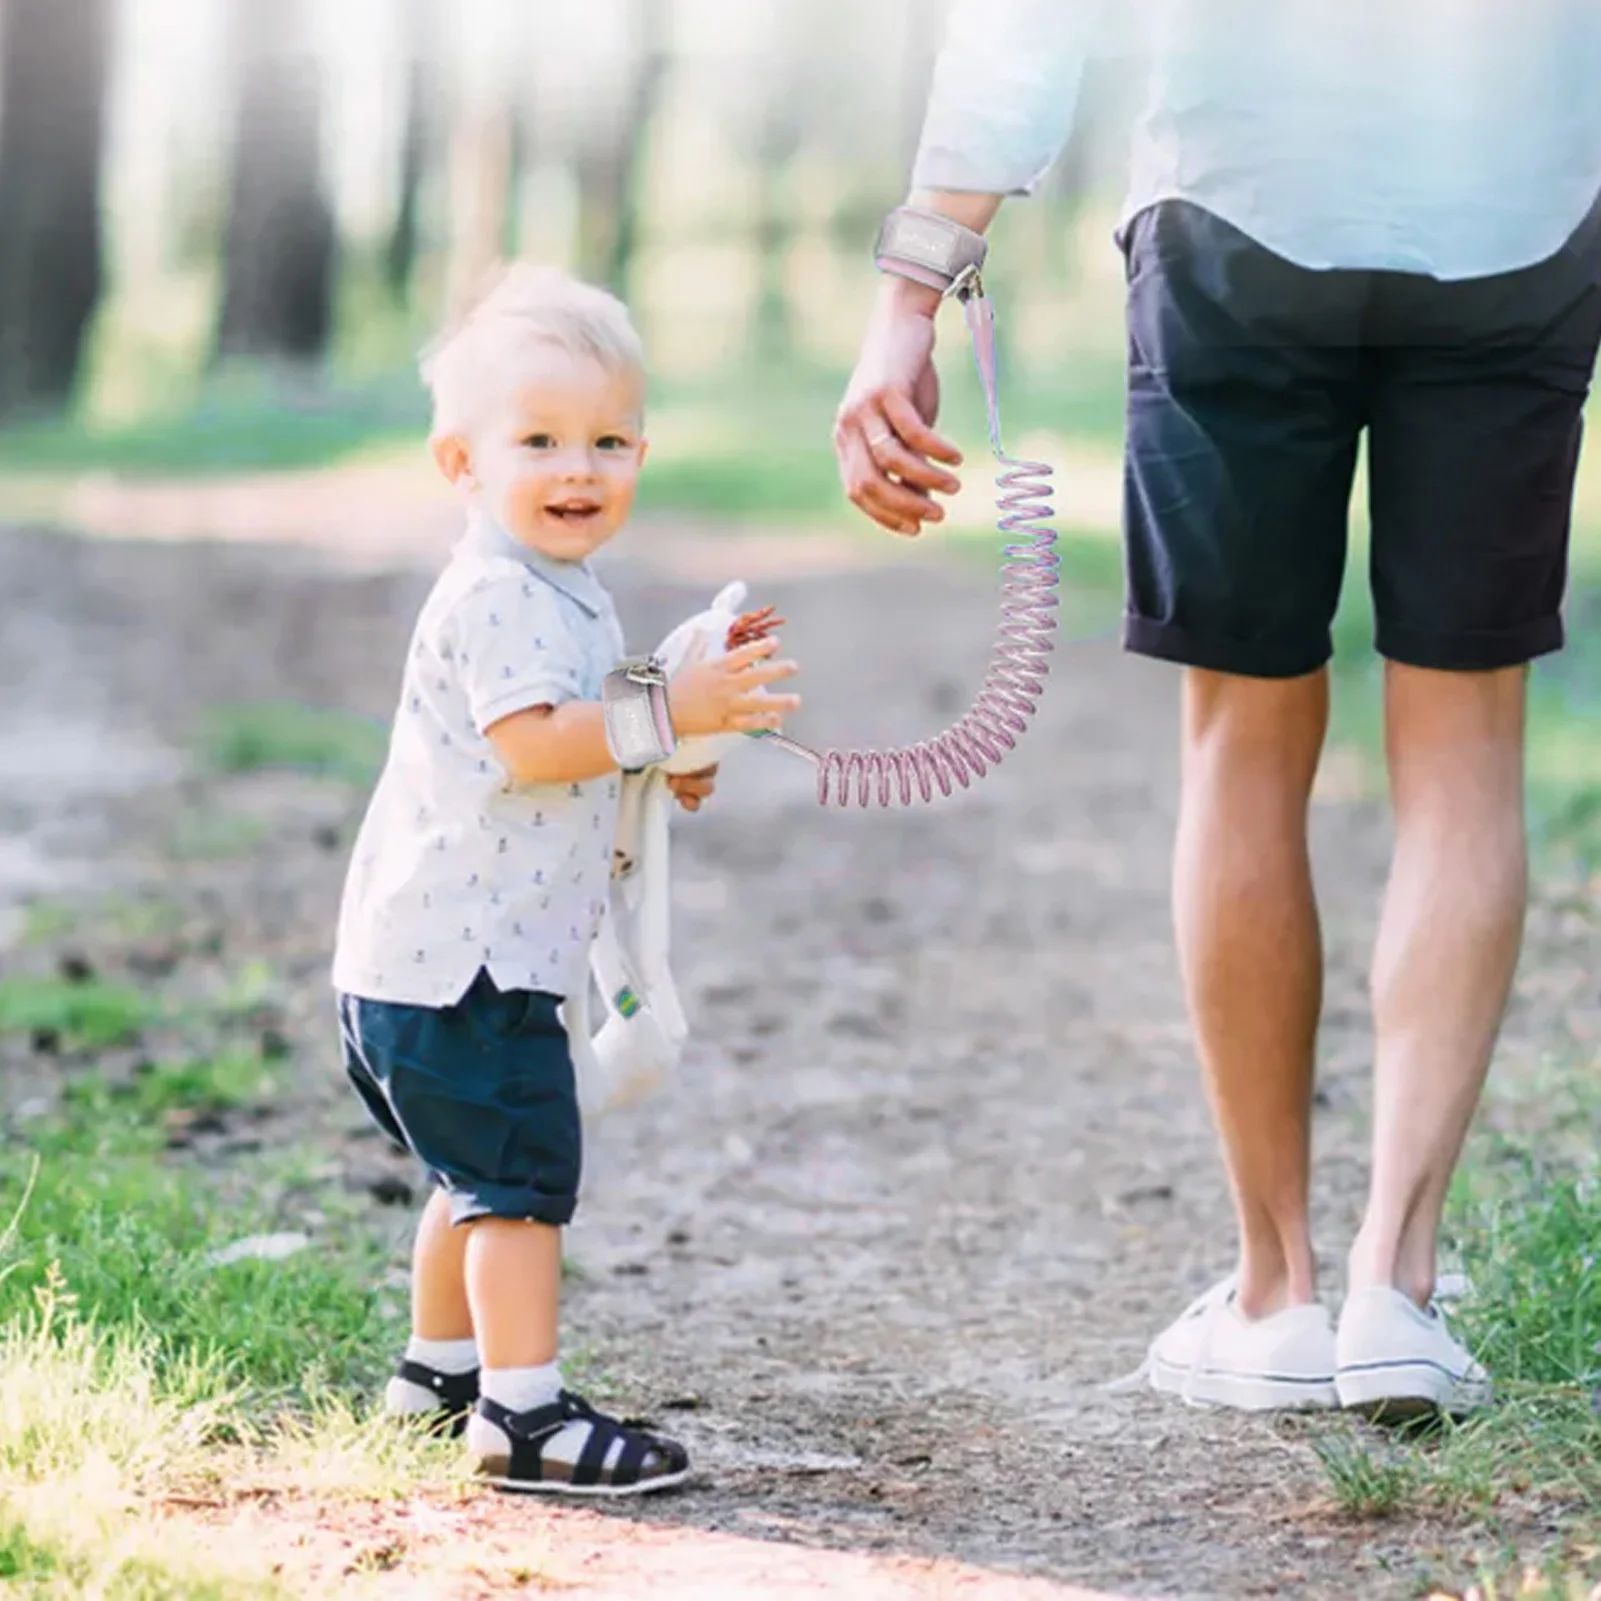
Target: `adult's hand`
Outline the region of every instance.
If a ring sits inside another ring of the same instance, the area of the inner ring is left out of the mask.
[[[961,488],[958,478],[935,463],[961,464],[961,453],[932,427],[938,414],[939,388],[933,357],[939,293],[905,278],[886,278],[865,335],[859,358],[836,416],[833,438],[843,486],[851,502],[888,530],[911,538],[921,533],[923,522],[940,522],[945,514],[930,492],[955,493]]]

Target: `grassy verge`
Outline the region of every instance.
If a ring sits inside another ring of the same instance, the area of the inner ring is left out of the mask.
[[[385,1250],[339,1196],[317,1195],[328,1224],[305,1250],[281,1260],[212,1261],[218,1246],[272,1228],[275,1206],[289,1188],[271,1156],[218,1155],[205,1164],[177,1159],[167,1150],[176,1129],[264,1104],[274,1091],[273,1065],[249,1049],[222,1049],[205,1056],[142,1062],[118,1078],[94,1065],[68,1074],[57,1106],[11,1119],[0,1188],[0,1592],[25,1596],[231,1597],[297,1595],[273,1577],[278,1555],[260,1542],[217,1540],[180,1515],[184,1509],[279,1492],[372,1499],[456,1480],[457,1456],[363,1418],[359,1402],[403,1332],[399,1307],[379,1292]],[[52,1028],[95,1063],[95,1043],[149,1022],[154,1003],[137,1008],[93,982],[73,985],[91,1004],[69,1003],[58,983],[17,980],[6,987],[0,1030]]]
[[[1478,1141],[1458,1181],[1447,1225],[1472,1287],[1453,1317],[1463,1338],[1487,1364],[1497,1384],[1497,1402],[1483,1415],[1425,1437],[1338,1424],[1313,1440],[1331,1492],[1347,1515],[1375,1521],[1404,1514],[1461,1518],[1480,1529],[1487,1550],[1474,1593],[1574,1601],[1592,1597],[1601,1575],[1601,1249],[1601,1171],[1589,1135],[1601,1103],[1577,1073],[1561,1077],[1566,1104],[1537,1141],[1488,1136]],[[1538,1559],[1528,1563],[1517,1554],[1531,1527],[1547,1530]],[[1554,1159],[1551,1147],[1563,1145],[1566,1129],[1572,1150]]]
[[[1474,1138],[1453,1194],[1447,1225],[1472,1289],[1455,1313],[1459,1330],[1497,1380],[1498,1402],[1487,1414],[1425,1441],[1352,1428],[1331,1431],[1316,1445],[1334,1498],[1352,1515],[1370,1518],[1436,1512],[1473,1519],[1484,1531],[1489,1549],[1472,1594],[1480,1601],[1515,1595],[1549,1601],[1593,1601],[1601,1571],[1601,1173],[1594,1133],[1601,1111],[1591,1063],[1572,1061],[1554,1066],[1540,1081],[1538,1132],[1498,1133],[1493,1125]],[[1578,532],[1567,650],[1535,665],[1530,694],[1528,789],[1531,832],[1540,877],[1589,877],[1601,867],[1601,649],[1593,622],[1601,602],[1601,563],[1593,527]],[[1337,630],[1334,738],[1365,753],[1376,784],[1382,782],[1382,669],[1371,655],[1372,619],[1358,549]],[[1548,1560],[1525,1567],[1506,1528],[1540,1522],[1559,1537]]]
[[[106,474],[130,482],[294,471],[356,461],[422,458],[428,421],[426,402],[413,377],[405,372],[311,395],[284,394],[258,383],[221,390],[184,409],[95,424],[72,420],[0,429],[0,488],[16,494],[18,504],[47,503],[52,491],[85,476]],[[791,521],[838,515],[842,522],[858,517],[842,496],[831,440],[833,418],[848,375],[844,369],[796,364],[780,368],[733,367],[711,380],[664,381],[653,386],[648,423],[653,453],[639,489],[639,511]],[[1005,395],[1006,444],[1044,428],[1080,450],[1115,454],[1121,414],[1121,373],[1104,361],[1089,361],[1057,375],[1018,382]],[[988,486],[984,415],[975,380],[958,370],[948,382],[941,422],[968,452],[971,471]]]

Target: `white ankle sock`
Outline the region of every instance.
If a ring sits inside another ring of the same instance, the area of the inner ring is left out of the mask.
[[[522,1412],[554,1402],[563,1386],[563,1377],[558,1362],[552,1362],[541,1366],[507,1369],[483,1369],[480,1380],[480,1393],[513,1412]]]
[[[471,1337],[455,1340],[427,1340],[412,1334],[404,1353],[407,1359],[447,1374],[462,1374],[470,1371],[480,1365],[476,1340]]]
[[[515,1412],[527,1411],[555,1402],[564,1382],[558,1362],[542,1366],[516,1369],[483,1369],[480,1383],[481,1395]],[[541,1452],[547,1460],[576,1464],[590,1436],[591,1424],[577,1419],[541,1444]],[[476,1412],[468,1421],[467,1440],[470,1448],[481,1454],[501,1454],[509,1451],[509,1442],[503,1430]],[[613,1450],[614,1457],[622,1449],[620,1440]]]
[[[478,1353],[475,1339],[435,1341],[422,1339],[414,1335],[409,1339],[404,1358],[445,1374],[456,1375],[467,1373],[478,1367]],[[385,1411],[393,1416],[427,1415],[435,1411],[440,1405],[440,1397],[433,1389],[396,1375],[388,1381],[385,1393]]]

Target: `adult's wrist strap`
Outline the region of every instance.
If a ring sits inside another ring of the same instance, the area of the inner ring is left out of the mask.
[[[884,220],[874,248],[875,263],[880,270],[911,279],[946,295],[954,293],[964,300],[972,293],[982,293],[978,273],[987,255],[987,242],[983,236],[950,218],[934,212],[903,206],[891,211]]]

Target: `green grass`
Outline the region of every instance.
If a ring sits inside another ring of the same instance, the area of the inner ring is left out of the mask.
[[[0,1032],[52,1036],[62,1048],[72,1051],[94,1050],[134,1042],[143,1030],[162,1016],[162,1006],[146,992],[94,980],[18,978],[0,981]]]
[[[199,732],[197,743],[202,758],[218,772],[238,774],[273,768],[338,778],[363,786],[372,783],[382,766],[387,746],[387,732],[380,723],[344,712],[290,703],[266,703],[214,707]]]
[[[259,386],[211,395],[186,410],[157,412],[122,422],[87,424],[74,420],[0,428],[0,478],[34,482],[102,472],[131,480],[283,471],[327,465],[352,458],[422,452],[428,421],[426,398],[407,372],[361,386],[296,398]],[[842,495],[831,440],[833,418],[848,375],[845,369],[794,366],[778,369],[733,368],[713,381],[663,382],[654,387],[648,424],[654,450],[639,489],[640,511],[771,518],[858,517]],[[1121,373],[1100,362],[1072,365],[1060,379],[1020,382],[1002,400],[1006,444],[1045,428],[1083,445],[1118,448]],[[987,471],[987,438],[976,383],[963,367],[952,372],[941,422],[963,444],[973,471]]]
[[[372,1378],[375,1353],[393,1343],[393,1332],[372,1285],[382,1273],[376,1245],[361,1231],[334,1235],[286,1261],[212,1266],[206,1254],[242,1234],[261,1232],[271,1225],[225,1206],[202,1174],[164,1154],[173,1116],[232,1110],[267,1101],[276,1086],[267,1065],[250,1053],[230,1052],[209,1058],[158,1063],[122,1081],[91,1072],[69,1079],[54,1117],[29,1121],[7,1137],[22,1157],[0,1176],[0,1214],[19,1213],[0,1292],[0,1325],[17,1318],[52,1273],[59,1273],[83,1314],[97,1327],[147,1330],[163,1364],[209,1363],[216,1376],[280,1400],[301,1399],[321,1386],[354,1386]]]
[[[148,1336],[134,1329],[102,1327],[85,1318],[59,1278],[41,1287],[27,1314],[0,1325],[0,1590],[32,1598],[104,1597],[108,1601],[278,1601],[314,1592],[295,1582],[295,1552],[276,1539],[270,1520],[212,1536],[205,1526],[150,1515],[157,1504],[171,1497],[226,1508],[234,1496],[256,1492],[317,1497],[326,1514],[336,1514],[341,1502],[392,1498],[418,1485],[447,1489],[461,1478],[450,1456],[413,1433],[361,1419],[334,1400],[303,1421],[263,1424],[241,1401],[215,1363],[203,1359],[175,1366]]]
[[[400,1311],[376,1287],[386,1263],[384,1246],[339,1195],[318,1197],[327,1225],[309,1247],[283,1261],[212,1264],[208,1253],[238,1237],[271,1229],[275,1175],[270,1158],[227,1157],[227,1197],[206,1167],[175,1161],[165,1147],[173,1116],[242,1110],[271,1099],[277,1087],[265,1062],[250,1052],[227,1053],[156,1063],[122,1081],[91,1071],[68,1079],[55,1114],[0,1129],[8,1156],[0,1174],[0,1590],[29,1596],[214,1597],[230,1601],[303,1593],[273,1579],[273,1552],[260,1538],[226,1551],[142,1515],[154,1497],[196,1491],[222,1499],[254,1482],[337,1497],[397,1494],[414,1485],[456,1482],[457,1458],[363,1414],[355,1399],[369,1393],[405,1329]]]
[[[1401,1509],[1415,1489],[1416,1472],[1410,1460],[1393,1447],[1376,1446],[1347,1432],[1336,1432],[1314,1438],[1311,1445],[1338,1504],[1349,1515],[1360,1518],[1381,1518]]]
[[[324,465],[386,442],[423,437],[428,417],[422,397],[398,385],[297,397],[270,394],[254,385],[242,392],[214,396],[182,413],[158,413],[124,423],[88,427],[72,422],[46,422],[0,428],[0,473],[27,476],[102,473],[132,478],[180,476],[202,478],[232,473],[280,471]]]
[[[1533,1594],[1566,1597],[1579,1571],[1601,1564],[1601,1170],[1592,1133],[1601,1103],[1586,1076],[1573,1065],[1555,1077],[1540,1132],[1516,1137],[1488,1133],[1477,1138],[1453,1191],[1446,1232],[1472,1288],[1451,1316],[1459,1334],[1489,1368],[1496,1386],[1496,1404],[1475,1418],[1423,1435],[1338,1425],[1312,1442],[1331,1493],[1348,1515],[1375,1520],[1400,1513],[1444,1513],[1469,1518],[1497,1538],[1532,1515],[1562,1532],[1572,1549],[1546,1553],[1556,1566]]]
[[[0,1117],[0,1594],[66,1601],[83,1595],[130,1601],[273,1601],[326,1592],[327,1577],[295,1577],[317,1555],[287,1547],[271,1513],[219,1534],[192,1520],[157,1516],[170,1497],[227,1511],[257,1493],[313,1505],[318,1530],[342,1527],[343,1509],[358,1502],[339,1561],[372,1547],[370,1503],[471,1491],[470,1469],[457,1446],[395,1427],[370,1404],[409,1322],[401,1298],[384,1282],[395,1263],[391,1231],[374,1227],[370,1204],[329,1178],[326,1148],[307,1140],[179,1154],[172,1139],[209,1114],[215,1138],[257,1129],[256,1113],[282,1100],[288,1067],[258,1050],[215,1043],[238,1024],[255,1039],[254,1018],[276,992],[272,972],[255,963],[203,998],[150,995],[136,1018],[162,1018],[161,1050],[118,1073],[105,1060],[52,1071],[55,1105]],[[3,990],[17,1019],[70,1021],[69,1007],[110,987],[17,978]],[[217,1249],[248,1236],[290,1230],[310,1235],[307,1246],[280,1260],[215,1261]],[[428,1572],[460,1553],[408,1550],[407,1565]],[[567,1358],[575,1383],[595,1378],[582,1349]],[[83,919],[65,914],[52,923],[68,932]]]
[[[1601,1389],[1601,1161],[1586,1169],[1550,1171],[1535,1150],[1515,1146],[1489,1174],[1469,1169],[1467,1262],[1477,1293],[1462,1311],[1465,1331],[1492,1370],[1514,1389],[1563,1390],[1587,1406]],[[1601,1512],[1601,1418],[1596,1419],[1590,1489]]]

